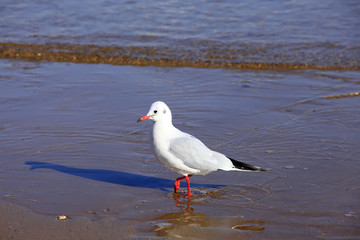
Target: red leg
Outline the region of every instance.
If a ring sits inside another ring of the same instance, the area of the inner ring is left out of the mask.
[[[192,195],[190,189],[190,182],[189,177],[193,176],[191,175],[185,176],[186,178],[187,186],[188,190],[188,194],[183,197],[190,197]]]
[[[191,174],[189,175],[177,178],[174,185],[174,192],[176,193],[180,188],[180,183],[182,179],[186,178],[186,180],[188,187],[188,194],[184,196],[187,197],[185,196],[190,196],[192,195],[190,191],[190,184],[189,177],[193,176]]]
[[[185,177],[180,177],[176,179],[174,186],[174,192],[176,193],[180,188],[180,181],[186,177],[184,176]]]

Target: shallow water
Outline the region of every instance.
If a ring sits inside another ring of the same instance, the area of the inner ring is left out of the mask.
[[[47,2],[43,1],[5,1],[0,9],[0,208],[2,212],[0,238],[37,239],[88,239],[155,238],[298,239],[320,238],[333,239],[358,239],[360,235],[360,214],[358,204],[360,197],[360,102],[359,98],[360,68],[359,22],[360,6],[357,1],[201,1],[187,3],[183,1],[109,1],[105,0]],[[151,121],[136,123],[137,118],[146,113],[151,103],[157,100],[164,100],[172,108],[174,123],[177,127],[198,137],[210,147],[242,161],[269,169],[260,173],[219,172],[190,178],[194,194],[189,201],[172,192],[174,180],[178,177],[155,160],[150,147]],[[65,222],[56,221],[56,217],[64,214],[71,218]]]
[[[33,62],[0,60],[0,156],[0,199],[10,203],[24,206],[39,214],[54,216],[65,214],[71,217],[69,224],[77,219],[87,218],[96,223],[109,221],[116,226],[129,226],[132,238],[149,237],[199,237],[211,239],[222,237],[233,239],[245,238],[260,239],[318,238],[335,239],[343,238],[354,239],[360,237],[358,201],[360,197],[360,149],[360,97],[323,98],[330,95],[359,92],[359,71],[318,71],[314,70],[262,71],[191,68],[168,68]],[[155,160],[150,148],[150,136],[151,122],[136,123],[137,119],[148,111],[148,107],[154,100],[163,100],[171,107],[176,127],[198,137],[210,147],[237,159],[268,169],[261,173],[219,172],[190,178],[195,195],[189,201],[172,193],[173,181],[179,176],[165,168]]]

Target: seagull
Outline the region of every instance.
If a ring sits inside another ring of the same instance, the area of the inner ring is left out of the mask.
[[[180,184],[181,180],[186,179],[188,193],[183,197],[190,197],[192,194],[190,188],[190,182],[189,177],[196,175],[205,175],[217,170],[232,171],[265,171],[265,169],[235,160],[221,153],[211,150],[197,138],[174,127],[172,123],[172,115],[168,106],[163,101],[157,101],[152,104],[148,113],[137,120],[139,122],[149,119],[154,120],[152,135],[154,153],[157,160],[169,169],[183,176],[176,179],[174,186],[174,192],[177,193],[180,188]]]

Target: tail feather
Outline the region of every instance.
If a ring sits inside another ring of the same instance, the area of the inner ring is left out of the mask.
[[[235,168],[246,171],[266,171],[265,169],[255,166],[245,163],[238,161],[228,157],[231,161],[233,164]]]

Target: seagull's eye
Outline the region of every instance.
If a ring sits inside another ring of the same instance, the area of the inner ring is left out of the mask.
[[[157,112],[157,110],[154,110],[154,114],[158,113]]]

